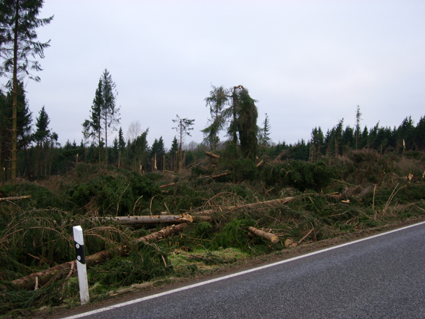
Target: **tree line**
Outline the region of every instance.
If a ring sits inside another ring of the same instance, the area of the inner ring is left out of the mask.
[[[122,167],[141,172],[160,170],[177,170],[194,163],[203,156],[207,150],[223,154],[228,164],[236,170],[236,160],[243,159],[247,165],[267,158],[296,159],[313,162],[325,156],[330,157],[344,156],[349,151],[361,149],[373,149],[382,154],[425,150],[425,120],[423,116],[415,126],[411,117],[406,117],[398,127],[381,127],[378,122],[373,128],[361,127],[361,114],[359,105],[356,111],[356,127],[344,126],[343,118],[334,127],[324,132],[320,126],[313,129],[310,140],[291,144],[283,142],[272,144],[270,138],[271,127],[267,113],[262,127],[257,125],[258,111],[255,100],[250,95],[248,89],[240,85],[229,88],[213,86],[205,101],[210,113],[208,125],[203,129],[204,139],[197,147],[184,151],[184,140],[193,130],[194,120],[178,116],[172,120],[177,133],[168,151],[161,136],[150,146],[147,140],[148,128],[125,141],[120,122],[120,107],[116,105],[117,88],[110,73],[106,68],[100,77],[88,118],[82,124],[83,139],[80,144],[68,142],[62,147],[58,142],[58,135],[49,128],[50,120],[44,105],[35,120],[35,127],[25,94],[24,79],[41,80],[31,72],[42,70],[37,58],[44,59],[44,50],[49,47],[51,41],[43,42],[37,41],[36,29],[50,23],[54,17],[39,19],[38,15],[43,5],[43,0],[5,0],[0,2],[0,57],[1,61],[0,74],[8,79],[8,83],[0,93],[0,180],[15,183],[18,176],[31,179],[64,173],[78,162],[94,163]],[[118,129],[118,136],[108,145],[108,137]],[[226,133],[226,141],[220,141],[220,132]]]

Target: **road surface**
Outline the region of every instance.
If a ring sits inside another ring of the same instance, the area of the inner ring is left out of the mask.
[[[425,222],[368,238],[252,269],[135,300],[67,318],[99,318],[103,319],[122,318],[283,318],[425,318]]]

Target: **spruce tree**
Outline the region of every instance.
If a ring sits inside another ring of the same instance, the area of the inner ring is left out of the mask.
[[[257,101],[251,98],[247,89],[243,88],[237,91],[236,97],[237,101],[236,112],[236,121],[234,124],[237,130],[239,136],[240,142],[240,146],[242,154],[245,158],[250,158],[251,160],[255,160],[257,154],[258,148],[258,128],[257,124],[258,112],[255,103]]]
[[[108,135],[117,128],[114,126],[120,122],[119,113],[119,109],[116,105],[116,87],[109,72],[105,69],[98,83],[98,86],[95,92],[95,97],[91,109],[90,119],[85,121],[83,124],[83,134],[85,138],[92,138],[92,141],[97,144],[99,155],[99,162],[101,162],[101,151],[104,144],[105,146],[105,161],[107,164],[108,158]]]
[[[210,92],[210,96],[205,99],[206,105],[210,107],[211,120],[211,124],[201,131],[205,134],[205,138],[214,153],[217,144],[219,140],[218,135],[219,131],[223,130],[226,119],[224,112],[224,105],[228,104],[229,98],[229,92],[221,86],[219,87],[213,87],[213,88]]]
[[[39,27],[49,24],[52,20],[53,16],[48,18],[42,19],[37,18],[43,5],[44,0],[5,0],[0,2],[0,39],[4,61],[0,73],[1,75],[10,74],[10,79],[9,83],[13,90],[12,132],[11,148],[12,176],[12,183],[16,184],[17,160],[17,130],[18,112],[19,80],[26,76],[36,81],[40,81],[40,78],[30,73],[30,70],[38,71],[42,70],[41,66],[37,60],[31,60],[28,58],[44,58],[44,49],[50,46],[50,40],[44,43],[37,41],[37,34],[35,30]]]
[[[179,134],[179,150],[178,148],[179,156],[179,163],[181,169],[183,166],[183,154],[182,149],[185,135],[191,136],[191,135],[190,131],[193,130],[194,121],[196,121],[193,119],[181,118],[177,115],[176,114],[176,119],[171,120],[178,125],[172,129],[175,129]]]
[[[101,118],[103,122],[103,126],[105,137],[105,145],[106,155],[105,160],[107,164],[108,160],[108,132],[115,131],[116,129],[115,125],[120,123],[119,112],[119,107],[116,106],[116,97],[117,93],[116,88],[116,84],[113,82],[112,77],[109,72],[105,69],[101,79],[102,83],[103,104],[101,110]]]
[[[101,120],[101,110],[103,103],[102,82],[100,78],[98,86],[95,92],[95,97],[92,104],[90,114],[90,119],[84,121],[83,126],[83,134],[85,139],[90,139],[91,137],[93,143],[97,146],[98,150],[98,158],[99,164],[101,161],[101,151],[103,144],[103,130]]]
[[[36,131],[33,135],[33,139],[37,144],[37,161],[38,165],[36,165],[38,172],[39,176],[42,170],[41,169],[43,160],[44,158],[44,165],[46,169],[46,163],[45,163],[47,156],[47,150],[50,146],[50,141],[51,135],[49,127],[50,121],[49,117],[45,110],[45,107],[43,106],[39,113],[39,115],[36,120]],[[45,150],[45,154],[42,155],[43,147]]]

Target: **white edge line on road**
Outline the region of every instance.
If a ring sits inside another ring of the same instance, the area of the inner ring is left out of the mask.
[[[279,265],[311,256],[336,249],[351,245],[368,240],[386,235],[424,224],[425,222],[422,222],[386,232],[339,245],[330,247],[320,250],[284,260],[279,261],[236,273],[190,285],[183,287],[174,289],[160,293],[117,304],[99,309],[75,315],[63,318],[64,319],[76,319],[100,313],[114,309],[123,307],[148,300],[153,299],[194,288],[235,277]]]

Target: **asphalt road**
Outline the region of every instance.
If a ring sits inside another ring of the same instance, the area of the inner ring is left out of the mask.
[[[166,292],[118,305],[69,318],[224,318],[404,318],[425,318],[425,222],[364,240],[330,248],[317,252],[253,269]]]

